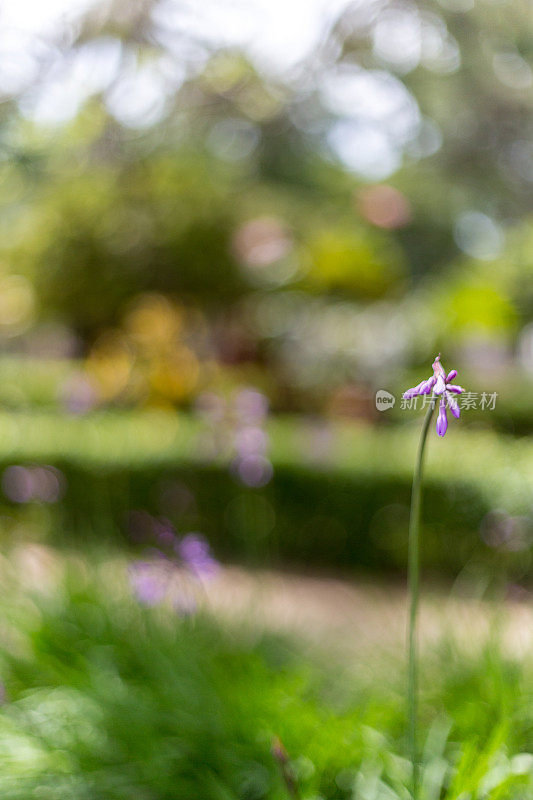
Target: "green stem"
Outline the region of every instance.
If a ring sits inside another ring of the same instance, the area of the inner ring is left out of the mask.
[[[413,478],[409,532],[408,575],[410,602],[408,630],[408,691],[407,695],[408,713],[408,734],[409,748],[412,765],[412,776],[413,800],[418,800],[420,788],[420,768],[418,754],[417,727],[418,705],[418,650],[417,623],[419,599],[419,578],[420,570],[419,539],[421,496],[421,490],[424,453],[428,430],[435,407],[435,401],[431,401],[424,419]]]

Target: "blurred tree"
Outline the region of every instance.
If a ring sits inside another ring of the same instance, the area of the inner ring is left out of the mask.
[[[268,339],[268,348],[240,345],[238,352],[270,359],[279,343],[292,370],[309,362],[286,354],[294,343],[322,342],[324,365],[331,359],[331,331],[360,329],[352,320],[372,303],[376,328],[385,342],[379,351],[375,335],[353,337],[360,364],[389,366],[409,345],[409,333],[397,335],[398,324],[387,303],[406,297],[425,275],[434,283],[435,306],[453,300],[459,325],[472,301],[482,325],[514,331],[520,298],[513,288],[476,275],[458,280],[455,264],[462,249],[474,262],[508,265],[504,226],[529,214],[532,202],[532,23],[526,2],[470,4],[470,0],[386,0],[349,4],[318,49],[284,78],[261,71],[244,51],[214,44],[194,22],[194,3],[157,0],[115,1],[98,4],[44,57],[38,80],[6,103],[3,148],[5,180],[0,187],[5,270],[22,273],[35,284],[40,318],[65,321],[89,343],[108,326],[116,326],[134,296],[151,291],[209,308],[214,330],[237,328],[251,339]],[[72,79],[79,94],[53,117],[50,90]],[[278,322],[296,297],[303,330]],[[413,317],[408,296],[398,313]],[[392,319],[394,330],[383,336],[383,323]],[[513,286],[527,283],[525,267]],[[472,262],[464,260],[457,269],[473,270]],[[318,314],[315,295],[325,295]],[[343,376],[351,369],[340,356]],[[307,355],[317,360],[318,344]]]
[[[528,0],[513,2],[473,2],[466,0],[378,0],[371,4],[350,3],[340,16],[323,50],[321,70],[340,65],[359,68],[370,74],[376,70],[386,70],[404,85],[416,101],[422,115],[422,124],[405,149],[404,174],[399,174],[399,183],[407,182],[416,198],[415,182],[408,174],[417,175],[421,183],[419,198],[430,185],[438,214],[445,219],[450,208],[455,211],[469,204],[505,219],[519,219],[533,209],[533,151],[531,145],[533,130],[533,18]],[[427,159],[418,160],[432,150]]]

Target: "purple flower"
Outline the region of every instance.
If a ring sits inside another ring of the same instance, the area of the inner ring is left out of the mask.
[[[218,563],[213,557],[207,542],[200,534],[190,533],[185,536],[178,544],[178,551],[179,555],[189,570],[199,578],[208,578],[213,576],[218,570]]]
[[[434,398],[440,398],[436,429],[439,436],[444,436],[447,430],[448,424],[446,409],[448,407],[455,418],[459,418],[460,414],[460,409],[455,395],[458,395],[465,390],[461,387],[450,382],[457,376],[457,370],[452,370],[446,375],[445,371],[440,361],[440,353],[433,363],[433,376],[417,385],[417,386],[407,390],[402,396],[406,399],[410,399],[416,396],[429,394],[432,392]]]
[[[266,417],[268,413],[268,400],[265,395],[253,388],[244,388],[239,392],[235,398],[235,408],[239,421],[251,425],[256,425],[261,423]]]
[[[446,403],[444,397],[441,397],[439,404],[439,410],[437,420],[437,432],[439,436],[444,436],[447,430],[448,424],[447,416],[446,411]]]
[[[139,601],[144,605],[149,607],[157,605],[162,602],[165,596],[167,588],[166,583],[166,577],[151,563],[138,561],[131,565],[129,571],[130,584],[134,593]]]

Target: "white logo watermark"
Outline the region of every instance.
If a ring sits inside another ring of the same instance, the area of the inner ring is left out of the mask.
[[[484,410],[494,410],[498,394],[497,392],[490,393],[484,392],[466,392],[456,397],[459,408],[466,410],[473,409]],[[376,392],[375,399],[375,403],[377,411],[385,411],[394,407],[396,400],[395,396],[382,388]],[[432,399],[432,394],[417,396],[410,398],[401,398],[400,409],[415,409],[428,406]]]
[[[385,390],[377,390],[375,397],[375,403],[377,411],[384,411],[393,408],[396,401],[396,398],[392,394]]]

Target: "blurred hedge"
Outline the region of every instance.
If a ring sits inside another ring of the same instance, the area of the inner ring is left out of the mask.
[[[136,465],[129,469],[112,465],[86,470],[71,462],[60,461],[58,465],[67,476],[69,488],[63,504],[59,536],[64,541],[90,541],[111,535],[128,537],[128,509],[140,509],[171,520],[180,531],[199,530],[205,534],[220,559],[258,565],[292,566],[309,570],[335,568],[339,569],[401,570],[405,562],[410,482],[401,476],[343,475],[336,471],[322,472],[303,466],[279,466],[271,485],[258,491],[240,487],[225,468],[212,465],[169,465],[163,469],[150,465]],[[426,565],[434,570],[455,573],[473,556],[480,556],[485,550],[478,540],[477,528],[489,506],[473,487],[459,481],[447,486],[433,478],[426,488]],[[162,499],[169,487],[175,490],[178,501],[174,509]],[[188,507],[179,507],[183,499]]]
[[[78,418],[36,413],[0,414],[0,469],[3,473],[2,526],[4,537],[41,537],[76,545],[99,542],[139,544],[135,511],[169,519],[179,531],[199,530],[209,538],[219,558],[256,564],[297,566],[309,569],[340,569],[396,570],[404,568],[412,466],[419,426],[388,430],[319,424],[297,419],[272,420],[269,427],[274,478],[262,489],[248,489],[237,480],[226,457],[207,458],[204,450],[206,430],[192,417],[170,413],[107,413]],[[527,541],[502,542],[502,548],[519,552],[501,554],[484,544],[478,531],[486,514],[495,508],[520,517],[527,533],[533,451],[529,442],[453,428],[445,440],[430,441],[424,510],[425,530],[425,563],[428,569],[454,575],[467,563],[514,565],[515,574],[525,574],[529,567],[529,549]],[[18,503],[6,499],[5,469],[10,465],[48,464],[59,468],[65,477],[65,493],[59,503]]]

